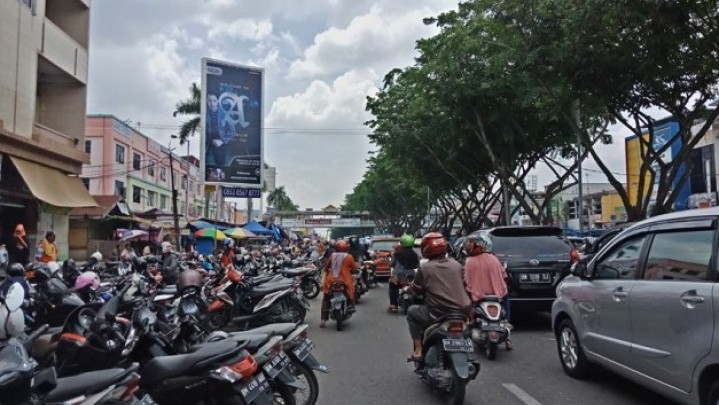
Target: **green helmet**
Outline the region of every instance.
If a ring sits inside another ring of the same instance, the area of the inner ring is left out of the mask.
[[[403,234],[400,239],[400,243],[402,247],[413,247],[415,242],[415,238],[411,235],[407,234]]]

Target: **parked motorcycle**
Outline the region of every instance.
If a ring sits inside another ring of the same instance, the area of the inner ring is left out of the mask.
[[[344,322],[352,316],[353,312],[349,310],[348,306],[349,304],[346,293],[346,287],[344,283],[338,280],[333,282],[330,287],[332,295],[330,299],[330,312],[329,314],[330,318],[336,322],[336,327],[337,331],[342,331]],[[355,297],[357,297],[356,292],[355,293]]]
[[[472,340],[480,350],[484,350],[488,360],[495,360],[498,346],[508,339],[510,332],[506,325],[506,316],[499,297],[495,296],[487,296],[475,304],[474,308],[475,322],[471,325],[470,334]]]
[[[31,324],[36,325],[48,324],[51,326],[59,326],[63,324],[68,314],[77,308],[85,305],[85,302],[75,293],[66,286],[58,272],[53,270],[47,265],[39,263],[34,265],[33,276],[32,282],[35,290],[32,294],[31,309],[26,315],[31,319]]]
[[[474,345],[470,338],[464,315],[454,314],[438,318],[434,324],[425,330],[423,338],[422,354],[420,358],[411,360],[415,362],[415,373],[419,374],[422,381],[434,390],[448,394],[452,405],[460,405],[464,403],[466,385],[478,375],[480,367],[478,362],[470,359],[470,355],[474,353]]]

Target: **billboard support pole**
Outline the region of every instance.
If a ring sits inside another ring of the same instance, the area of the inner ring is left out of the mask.
[[[179,221],[177,207],[177,200],[178,194],[177,189],[175,183],[175,176],[174,172],[172,151],[168,144],[170,163],[171,178],[172,188],[172,200],[173,218],[175,234],[173,240],[176,250],[180,252],[179,239],[179,235],[180,231],[179,226]],[[177,137],[175,134],[170,137]]]
[[[248,198],[247,201],[247,212],[248,210],[247,217],[247,222],[249,222],[252,220],[253,200],[252,198]]]

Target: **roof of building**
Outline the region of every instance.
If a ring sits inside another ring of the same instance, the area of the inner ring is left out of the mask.
[[[118,207],[120,211],[124,214],[123,209],[127,211],[127,207],[124,203],[122,196],[116,195],[95,195],[93,197],[97,204],[97,207],[87,207],[75,208],[68,214],[72,217],[102,218],[110,214],[115,207],[120,203],[124,206],[122,207]],[[126,214],[129,215],[129,210]]]

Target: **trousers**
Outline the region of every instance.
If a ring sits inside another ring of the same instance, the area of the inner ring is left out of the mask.
[[[410,334],[413,340],[417,340],[422,339],[424,331],[434,322],[434,318],[431,315],[429,309],[426,305],[413,305],[408,308],[407,318]]]

